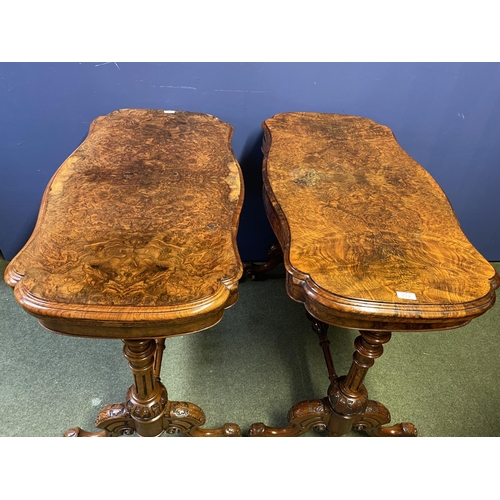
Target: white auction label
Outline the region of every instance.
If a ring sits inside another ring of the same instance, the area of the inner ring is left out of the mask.
[[[417,300],[415,294],[411,292],[408,292],[396,291],[398,298],[412,300]]]

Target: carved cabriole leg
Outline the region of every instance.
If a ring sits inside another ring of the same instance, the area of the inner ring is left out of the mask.
[[[326,429],[327,434],[333,436],[344,435],[352,429],[364,431],[371,435],[378,436],[416,436],[417,432],[413,424],[403,423],[388,427],[381,427],[382,425],[390,422],[390,415],[388,411],[382,404],[375,401],[368,400],[368,395],[363,383],[364,379],[369,368],[374,365],[374,360],[383,354],[383,344],[389,341],[391,337],[391,332],[380,332],[360,331],[360,336],[356,338],[355,343],[356,350],[353,356],[353,361],[347,376],[339,378],[332,383],[328,391],[328,399],[332,410],[331,417]]]
[[[377,401],[368,400],[365,412],[359,421],[354,425],[354,429],[358,431],[363,431],[372,436],[389,437],[416,437],[418,434],[417,430],[412,423],[404,422],[389,426],[382,427],[383,424],[389,423],[391,419],[390,414],[386,407]]]
[[[160,436],[165,431],[170,434],[177,431],[189,436],[241,436],[241,429],[235,424],[227,424],[217,429],[202,429],[198,428],[205,423],[205,415],[199,407],[191,403],[183,402],[169,401],[166,388],[160,380],[161,354],[163,350],[163,342],[158,340],[124,340],[124,354],[133,373],[134,383],[129,389],[125,403],[108,405],[99,414],[95,422],[96,427],[104,430],[94,433],[84,431],[77,427],[71,429],[66,432],[65,436],[76,437],[102,437],[136,433],[143,437]]]
[[[261,422],[252,424],[248,433],[250,437],[288,437],[299,436],[313,429],[319,432],[325,431],[328,420],[329,420],[330,410],[327,398],[320,400],[303,401],[293,406],[290,410],[287,418],[291,425],[286,427],[270,427]]]
[[[167,433],[171,434],[178,432],[187,436],[198,437],[238,437],[242,435],[241,429],[237,424],[227,423],[218,428],[208,429],[200,428],[205,422],[205,415],[201,408],[192,403],[174,401],[169,403],[168,412],[165,412],[164,421],[164,427]]]

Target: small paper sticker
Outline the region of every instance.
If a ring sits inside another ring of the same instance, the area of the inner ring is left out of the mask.
[[[408,292],[396,291],[398,298],[412,300],[417,300],[415,294],[411,292]]]

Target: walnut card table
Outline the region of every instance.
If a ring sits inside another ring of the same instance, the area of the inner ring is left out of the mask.
[[[264,122],[264,160],[263,167],[264,201],[267,214],[280,245],[286,271],[286,289],[291,298],[304,304],[322,346],[330,378],[327,398],[297,403],[288,414],[289,426],[275,429],[259,422],[251,426],[250,436],[296,436],[313,429],[335,436],[344,435],[352,429],[364,431],[372,435],[416,436],[416,428],[410,423],[383,426],[391,421],[389,412],[381,403],[369,399],[363,383],[366,373],[383,351],[383,344],[389,341],[392,332],[444,330],[463,326],[492,307],[500,280],[494,269],[467,240],[444,193],[430,175],[398,145],[391,130],[368,119],[353,116],[313,113],[282,113]],[[328,325],[360,330],[351,367],[346,376],[337,376],[332,361],[327,334]],[[279,254],[275,248],[270,256]]]
[[[27,244],[9,264],[5,273],[6,282],[15,288],[15,299],[47,329],[57,333],[77,336],[124,340],[124,354],[134,377],[124,403],[108,405],[99,413],[95,425],[102,431],[93,433],[72,427],[66,436],[111,436],[136,433],[142,436],[156,436],[177,431],[190,436],[239,436],[242,432],[236,424],[228,424],[216,429],[202,429],[205,417],[201,409],[193,403],[170,401],[159,376],[165,337],[192,333],[211,327],[221,320],[224,309],[236,302],[242,267],[236,245],[236,234],[243,198],[242,175],[231,148],[232,127],[213,116],[186,112],[124,109],[93,120],[87,138],[56,172],[46,189],[35,229]]]

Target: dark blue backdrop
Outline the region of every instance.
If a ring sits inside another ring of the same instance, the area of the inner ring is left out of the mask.
[[[43,190],[53,173],[86,136],[89,124],[94,118],[120,108],[150,108],[186,110],[210,113],[234,126],[233,148],[244,172],[246,193],[238,240],[242,259],[265,259],[267,247],[274,239],[263,210],[261,200],[261,122],[279,112],[292,111],[315,111],[350,114],[368,117],[391,128],[403,148],[430,172],[448,195],[464,231],[474,245],[488,260],[500,260],[500,220],[496,195],[500,182],[500,64],[493,63],[99,63],[1,63],[0,71],[0,249],[6,259],[11,259],[27,240],[34,226]]]

